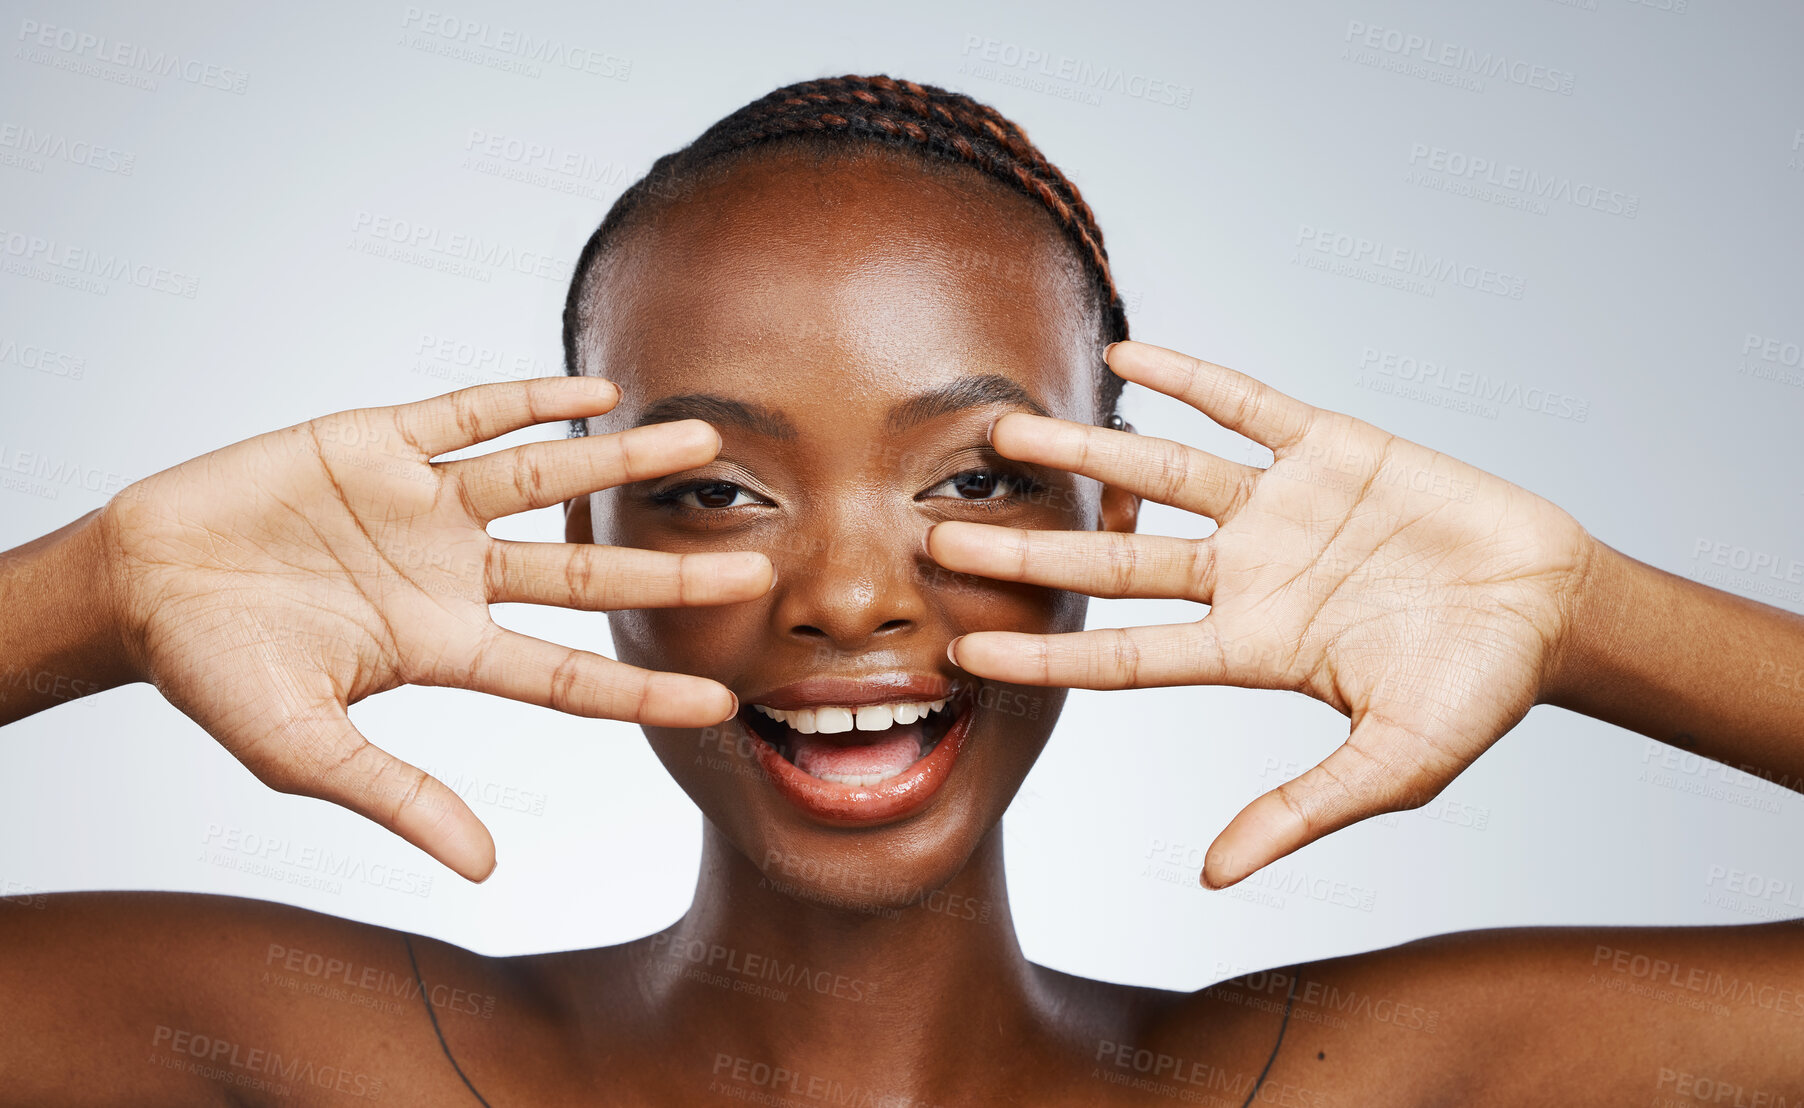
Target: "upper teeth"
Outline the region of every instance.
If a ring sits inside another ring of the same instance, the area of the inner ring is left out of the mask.
[[[802,734],[846,732],[855,729],[869,731],[885,730],[895,723],[912,723],[944,707],[950,698],[944,697],[936,700],[913,702],[904,701],[855,707],[826,706],[793,710],[779,710],[760,704],[752,705],[759,711],[790,726]]]

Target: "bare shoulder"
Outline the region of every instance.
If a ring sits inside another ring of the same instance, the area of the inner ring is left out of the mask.
[[[1298,1108],[1353,1102],[1329,1094],[1330,1090],[1310,1071],[1276,1074],[1274,1062],[1294,1047],[1294,1033],[1285,1019],[1287,976],[1277,981],[1275,1002],[1266,996],[1274,974],[1300,972],[1308,967],[1292,967],[1193,992],[1100,982],[1040,968],[1039,978],[1046,1009],[1057,1013],[1055,1033],[1062,1042],[1056,1076],[1034,1102],[1097,1105],[1179,1103],[1235,1108],[1252,1102]]]
[[[1119,1062],[1129,1072],[1148,1066],[1184,1078],[1182,1047],[1230,1030],[1238,1042],[1262,1028],[1268,1053],[1258,1102],[1307,1106],[1351,1103],[1496,1105],[1571,1101],[1656,1103],[1743,1097],[1745,1103],[1795,1103],[1804,1093],[1804,1076],[1785,1060],[1804,1056],[1804,930],[1794,923],[1727,927],[1525,927],[1449,933],[1364,953],[1276,968],[1217,983],[1168,1006],[1153,1035],[1159,1049]],[[1190,1070],[1191,1077],[1241,1088],[1231,1077]]]
[[[0,1036],[9,1048],[0,1055],[0,1104],[299,1104],[355,1098],[405,1102],[438,1089],[450,1074],[428,1013],[480,1018],[483,1003],[462,983],[494,982],[496,960],[385,928],[264,901],[186,893],[94,892],[14,898],[0,907]],[[413,965],[422,950],[440,966],[440,990],[422,989]]]

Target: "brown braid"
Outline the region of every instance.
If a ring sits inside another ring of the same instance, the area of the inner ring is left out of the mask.
[[[924,158],[974,166],[1004,185],[1037,201],[1051,213],[1082,266],[1101,311],[1096,359],[1099,422],[1116,413],[1123,382],[1102,362],[1101,349],[1109,343],[1129,337],[1125,309],[1112,277],[1102,234],[1076,186],[1041,154],[1018,126],[990,106],[943,88],[882,76],[848,76],[799,82],[773,91],[719,120],[688,146],[659,158],[648,173],[619,197],[578,258],[564,311],[563,334],[566,374],[580,375],[579,353],[589,282],[596,262],[640,208],[694,193],[702,168],[741,150],[786,138],[841,145],[863,142],[911,152]],[[571,434],[583,434],[582,420],[574,422]]]

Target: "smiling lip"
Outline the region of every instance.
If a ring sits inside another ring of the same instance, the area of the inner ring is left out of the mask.
[[[967,685],[933,674],[893,674],[860,679],[826,676],[809,678],[745,700],[739,723],[751,739],[758,762],[777,791],[805,814],[822,823],[838,826],[864,827],[899,820],[920,811],[946,781],[967,737],[976,704]],[[791,763],[752,728],[744,717],[754,703],[786,711],[831,704],[849,707],[905,700],[932,700],[951,696],[956,718],[932,750],[895,777],[873,786],[846,785],[814,777]]]
[[[943,676],[932,674],[904,674],[898,673],[860,678],[816,676],[776,688],[759,696],[743,698],[747,704],[759,704],[781,710],[791,710],[828,705],[852,707],[909,700],[935,700],[956,690],[954,682]]]

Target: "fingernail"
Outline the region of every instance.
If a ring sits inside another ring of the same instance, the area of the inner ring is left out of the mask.
[[[1105,362],[1107,361],[1110,351],[1112,351],[1113,347],[1120,344],[1119,340],[1108,344],[1104,350],[1103,355]]]
[[[949,660],[954,666],[958,665],[954,650],[956,644],[962,636],[958,636],[948,642],[946,653]]]
[[[998,419],[992,419],[986,428],[986,441],[993,443],[993,430]]]
[[[728,689],[732,704],[732,709],[727,718],[731,718],[739,713],[740,707],[738,696]]]
[[[930,524],[928,528],[923,532],[920,544],[920,551],[922,555],[932,558],[929,547],[930,538],[934,525]]]

